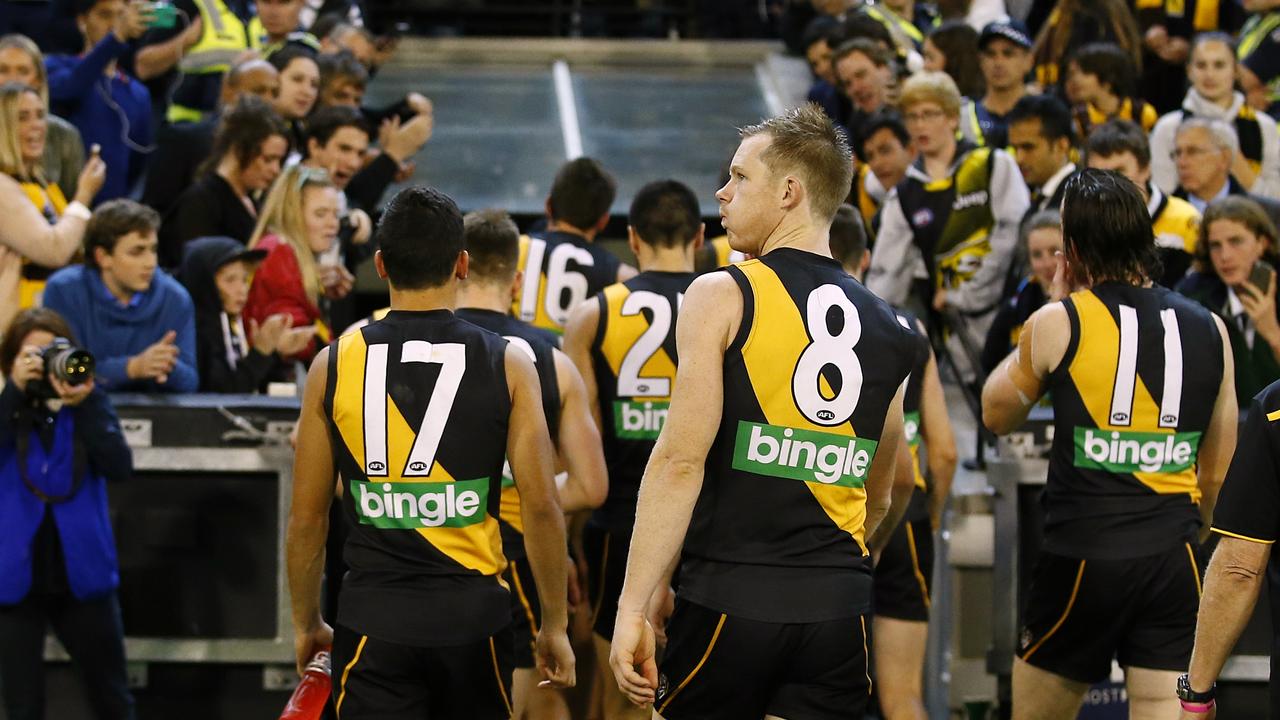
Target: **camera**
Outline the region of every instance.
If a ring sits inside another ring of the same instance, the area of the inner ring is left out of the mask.
[[[50,380],[56,379],[70,386],[79,386],[93,377],[95,366],[95,360],[92,354],[86,350],[78,347],[65,338],[58,337],[40,349],[39,354],[43,362],[45,375],[42,380],[29,382],[27,386],[27,395],[33,398],[50,399],[59,397]]]

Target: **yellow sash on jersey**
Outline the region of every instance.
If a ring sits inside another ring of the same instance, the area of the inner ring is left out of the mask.
[[[34,182],[23,182],[21,188],[36,208],[46,215],[51,215],[56,219],[61,217],[68,203],[58,185],[54,183],[44,185]],[[35,280],[24,277],[19,280],[19,309],[26,309],[39,305],[46,279]],[[29,264],[25,259],[23,264]]]

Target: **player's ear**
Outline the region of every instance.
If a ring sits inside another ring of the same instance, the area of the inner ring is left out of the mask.
[[[388,276],[386,270],[382,252],[380,249],[375,252],[374,259],[375,267],[378,277],[383,280],[386,280]]]
[[[632,225],[627,224],[628,246],[633,254],[638,258],[639,252],[639,247],[640,239],[638,234]]]
[[[696,252],[703,247],[705,240],[705,223],[700,223],[699,228],[691,244],[692,246],[692,250]]]
[[[520,297],[522,290],[524,274],[522,270],[516,269],[510,291],[511,298],[513,302],[517,301]]]
[[[781,199],[781,208],[785,210],[790,210],[798,207],[805,197],[805,190],[798,179],[793,175],[789,175],[784,178],[782,195]]]
[[[458,256],[455,265],[455,277],[459,280],[466,280],[469,274],[469,253],[465,250],[461,250]]]

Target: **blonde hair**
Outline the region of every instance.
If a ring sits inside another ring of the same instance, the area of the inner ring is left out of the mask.
[[[0,36],[0,51],[7,49],[16,49],[26,53],[34,65],[36,76],[36,83],[34,88],[40,96],[47,108],[48,104],[48,90],[47,73],[43,56],[38,46],[31,39],[24,35],[15,33]]]
[[[24,94],[29,93],[39,96],[35,88],[16,82],[0,84],[0,128],[4,128],[4,132],[0,134],[0,172],[20,181],[35,181],[43,183],[42,162],[38,161],[30,168],[23,156],[18,129],[19,125],[19,104]]]
[[[851,149],[846,132],[834,124],[816,104],[808,103],[776,117],[740,129],[740,136],[744,139],[758,135],[768,135],[771,139],[770,145],[760,156],[761,161],[776,175],[794,172],[799,175],[809,195],[812,212],[828,223],[834,217],[837,209],[849,192],[853,177]]]
[[[955,81],[943,71],[919,72],[904,83],[900,94],[899,107],[905,113],[909,107],[920,103],[931,102],[937,105],[951,118],[958,118],[960,114],[961,96]]]
[[[283,171],[274,184],[264,204],[254,231],[248,244],[248,248],[256,248],[265,234],[275,234],[293,249],[299,267],[304,289],[311,300],[318,303],[321,293],[319,271],[314,252],[309,245],[303,210],[305,190],[312,188],[335,188],[324,170],[297,164]]]

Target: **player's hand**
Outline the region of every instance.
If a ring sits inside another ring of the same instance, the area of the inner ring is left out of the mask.
[[[665,648],[667,644],[666,625],[674,610],[675,592],[663,582],[651,597],[646,612],[646,620],[652,628],[655,636],[655,644],[657,648]]]
[[[303,675],[308,664],[318,651],[330,648],[333,643],[334,633],[332,627],[318,617],[311,628],[301,628],[295,627],[295,646],[296,666],[299,676]]]
[[[167,382],[168,376],[176,364],[179,352],[179,348],[175,345],[176,331],[170,330],[157,342],[147,348],[141,353],[130,358],[126,366],[126,373],[130,379],[153,379],[162,384]]]
[[[44,375],[44,368],[43,361],[39,347],[34,345],[26,345],[21,350],[13,363],[9,381],[19,390],[25,393],[27,384],[32,381],[40,380]]]
[[[643,706],[654,702],[658,681],[658,675],[655,655],[656,645],[654,630],[642,613],[620,610],[616,620],[609,662],[620,689],[636,706]]]
[[[64,406],[75,407],[82,403],[94,389],[93,377],[78,385],[71,385],[54,377],[50,377],[50,384],[57,394]]]
[[[543,679],[539,683],[538,687],[566,688],[573,687],[576,683],[575,657],[567,635],[564,630],[553,631],[544,627],[539,633],[536,641],[535,656],[537,670]]]

